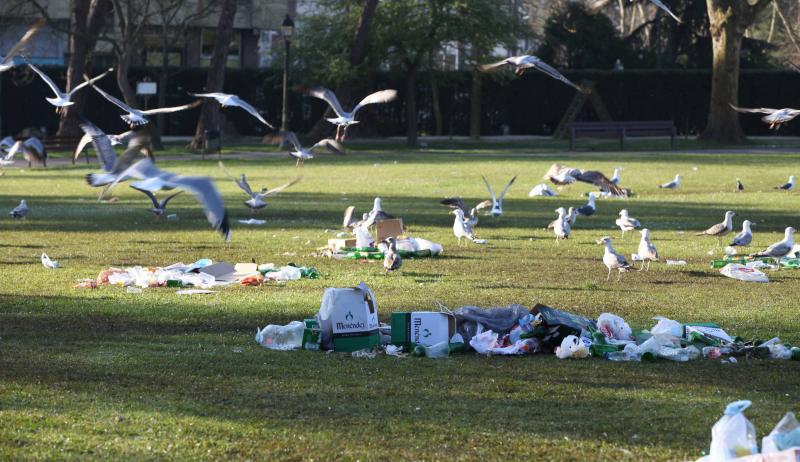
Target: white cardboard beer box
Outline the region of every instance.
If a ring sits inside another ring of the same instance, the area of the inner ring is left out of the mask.
[[[396,312],[391,314],[391,340],[393,344],[409,349],[416,345],[431,346],[443,342],[447,342],[455,334],[456,326],[456,321],[454,316],[448,313],[440,312]]]
[[[373,348],[379,345],[380,340],[377,304],[374,295],[367,285],[362,282],[356,288],[330,288],[325,290],[319,314],[319,321],[324,331],[328,325],[332,331],[333,350],[349,352],[367,348]]]

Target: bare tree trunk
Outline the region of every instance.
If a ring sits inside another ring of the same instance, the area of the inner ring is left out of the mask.
[[[482,76],[477,67],[473,71],[472,76],[470,111],[470,138],[474,140],[480,139],[481,130],[482,102]]]
[[[70,38],[70,51],[67,70],[66,87],[68,91],[83,82],[83,76],[91,67],[93,51],[96,45],[98,35],[104,24],[112,8],[111,0],[99,0],[92,6],[91,0],[75,0],[73,4],[73,13],[74,18],[73,32]],[[82,132],[78,125],[77,115],[84,111],[86,91],[79,91],[71,99],[74,104],[65,108],[62,113],[57,134],[59,136],[80,136]]]
[[[133,51],[130,47],[126,46],[122,52],[117,57],[116,77],[118,86],[120,90],[125,103],[132,107],[138,107],[138,105],[136,93],[128,78],[128,73],[130,68],[131,54]]]
[[[209,92],[218,92],[223,91],[225,70],[228,52],[228,48],[233,36],[233,23],[236,12],[238,0],[223,0],[216,32],[216,37],[204,91]],[[195,135],[189,146],[192,150],[202,148],[204,139],[204,132],[207,128],[213,130],[220,130],[219,106],[216,101],[205,99],[197,125]]]
[[[443,136],[443,118],[441,108],[438,79],[434,75],[435,71],[431,70],[431,90],[432,106],[435,123],[435,136]]]
[[[415,62],[414,64],[407,64],[406,85],[406,93],[405,97],[407,125],[407,146],[416,147],[418,143],[418,117],[416,104],[417,82],[417,66]]]

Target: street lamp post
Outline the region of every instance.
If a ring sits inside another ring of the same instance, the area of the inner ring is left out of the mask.
[[[289,56],[290,52],[290,39],[294,30],[294,23],[290,16],[287,14],[281,25],[281,30],[284,40],[285,49],[283,67],[283,82],[282,105],[281,130],[285,131],[288,130],[289,114],[288,93],[288,71],[290,60]]]

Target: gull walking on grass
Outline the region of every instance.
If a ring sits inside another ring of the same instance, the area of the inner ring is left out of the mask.
[[[387,272],[399,270],[403,262],[401,256],[397,252],[397,242],[395,237],[390,237],[385,240],[387,247],[384,258],[383,265]]]
[[[559,208],[554,211],[558,214],[558,218],[555,220],[553,228],[557,244],[561,239],[568,239],[570,235],[571,231],[571,227],[567,219],[566,210],[562,207]]]
[[[310,96],[324,100],[331,108],[336,113],[337,117],[326,119],[331,123],[337,126],[337,130],[335,140],[338,142],[343,142],[346,136],[346,131],[349,126],[359,123],[355,118],[359,110],[367,105],[385,103],[392,101],[397,97],[397,91],[392,89],[379,91],[371,94],[363,99],[349,112],[344,110],[335,94],[331,90],[321,87],[315,87],[308,92]]]
[[[659,185],[659,188],[664,189],[677,189],[680,187],[681,181],[681,175],[677,174],[673,180],[669,182]]]
[[[753,237],[751,229],[752,222],[748,220],[744,220],[742,226],[742,231],[734,236],[730,246],[735,247],[748,247],[752,242]]]
[[[21,200],[20,204],[9,212],[8,214],[11,218],[18,219],[25,219],[27,215],[29,210],[27,204],[25,200]]]
[[[795,185],[795,176],[791,175],[793,176],[789,176],[788,181],[785,183],[777,186],[774,188],[791,192],[794,189]]]
[[[618,274],[617,281],[620,281],[621,273],[631,271],[631,267],[625,258],[614,249],[612,245],[612,241],[611,237],[606,236],[598,240],[597,244],[605,246],[604,253],[602,260],[605,266],[608,268],[607,281],[610,280],[610,275],[613,270],[617,270]]]
[[[732,232],[733,228],[733,224],[732,220],[735,215],[735,213],[731,211],[727,211],[724,218],[722,222],[716,224],[704,231],[695,235],[700,236],[710,236],[718,238],[718,247],[721,243],[721,238],[728,234]]]
[[[625,231],[630,231],[641,228],[641,224],[639,220],[629,216],[629,213],[627,209],[622,209],[619,213],[619,218],[615,222],[622,232],[621,239],[624,239]]]
[[[792,227],[786,227],[784,238],[778,242],[773,244],[764,250],[750,255],[752,257],[770,257],[779,260],[790,253],[794,245],[794,241],[793,237],[796,230]],[[782,268],[778,260],[778,269]]]
[[[641,237],[637,253],[642,262],[642,265],[639,271],[645,270],[645,262],[647,262],[647,267],[646,271],[649,271],[650,263],[652,261],[659,261],[659,255],[657,249],[650,239],[650,230],[646,228],[640,231]]]
[[[577,209],[574,207],[569,207],[566,213],[565,219],[570,228],[574,226],[577,218]],[[549,223],[546,229],[554,229],[555,225],[560,220],[557,218]]]
[[[596,195],[594,192],[589,192],[588,197],[588,202],[584,205],[577,208],[577,213],[582,216],[590,216],[596,213],[596,208],[595,201]]]

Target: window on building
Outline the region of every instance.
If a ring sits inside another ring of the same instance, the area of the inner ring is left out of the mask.
[[[212,55],[216,38],[216,30],[212,29],[203,29],[201,36],[201,64],[204,66],[208,66]],[[239,31],[234,31],[232,40],[229,45],[227,59],[227,67],[239,67],[241,59],[241,36]]]
[[[144,35],[145,55],[145,64],[148,66],[161,66],[163,52],[162,39],[159,31],[155,30]],[[183,64],[182,56],[185,45],[184,36],[177,37],[171,36],[167,38],[169,42],[166,50],[168,59],[168,65],[177,67]]]

